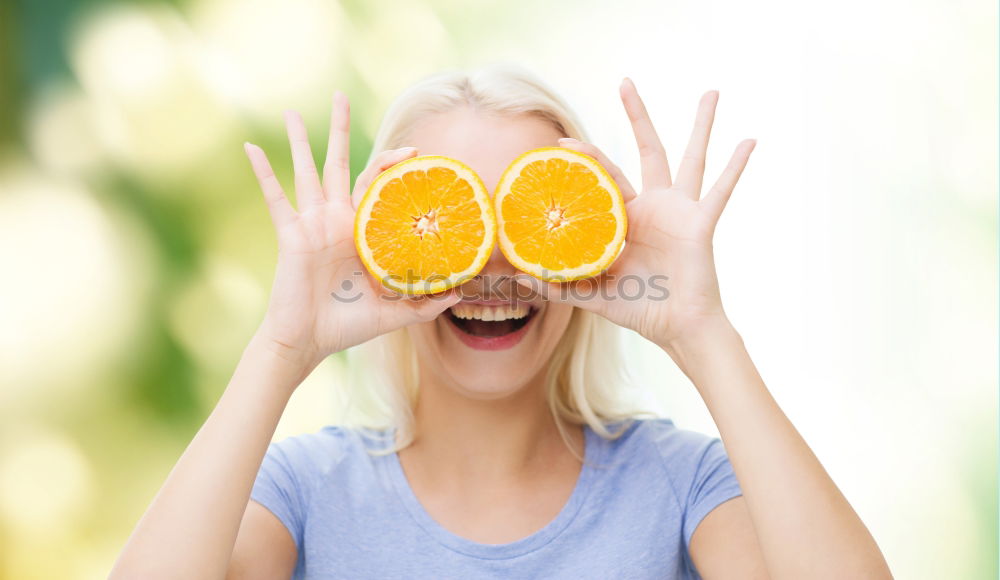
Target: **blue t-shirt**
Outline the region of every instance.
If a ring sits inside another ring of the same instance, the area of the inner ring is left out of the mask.
[[[678,428],[668,418],[631,421],[620,438],[607,441],[585,426],[585,462],[571,496],[557,516],[539,531],[511,543],[492,545],[467,540],[443,528],[424,510],[408,484],[397,454],[369,455],[375,432],[328,426],[317,432],[294,436],[270,445],[250,496],[275,514],[288,529],[299,551],[294,579],[314,578],[389,579],[434,578],[474,579],[487,578],[630,578],[699,578],[688,556],[689,540],[700,521],[717,505],[742,493],[720,439]]]

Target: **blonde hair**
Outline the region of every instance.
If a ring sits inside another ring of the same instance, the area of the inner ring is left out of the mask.
[[[448,71],[425,78],[401,93],[389,107],[374,141],[372,159],[378,152],[406,145],[411,127],[426,116],[466,106],[480,112],[502,116],[529,115],[549,122],[564,136],[586,141],[586,134],[569,107],[538,78],[521,68],[508,65],[494,65],[470,71]],[[603,437],[611,439],[620,435],[629,419],[640,413],[626,410],[624,387],[630,382],[625,369],[620,328],[604,318],[575,307],[569,325],[552,355],[545,382],[546,398],[562,438],[568,443],[566,424],[586,425]],[[419,362],[407,331],[403,328],[374,339],[349,352],[352,391],[349,400],[352,416],[344,422],[371,428],[395,428],[395,437],[386,452],[406,448],[415,438],[413,412],[418,396]],[[608,423],[623,421],[622,428],[612,431]]]

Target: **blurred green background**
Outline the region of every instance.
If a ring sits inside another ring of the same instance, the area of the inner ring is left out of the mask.
[[[104,578],[131,529],[217,399],[265,307],[276,251],[268,216],[241,148],[248,139],[263,146],[290,187],[290,168],[280,111],[295,108],[305,115],[320,155],[333,89],[345,90],[353,104],[352,170],[361,171],[384,108],[403,87],[436,70],[510,60],[531,67],[570,101],[599,145],[637,180],[637,154],[616,94],[622,76],[635,78],[674,162],[679,159],[699,94],[715,87],[722,95],[708,170],[717,174],[738,139],[755,136],[760,144],[716,234],[717,258],[727,309],[749,345],[773,393],[872,530],[898,578],[997,578],[997,5],[991,1],[763,2],[672,0],[509,2],[313,0],[3,1],[0,12],[0,578]],[[631,366],[647,405],[688,428],[718,433],[697,394],[662,352],[628,334]],[[336,355],[320,366],[294,396],[275,438],[318,428],[339,418],[346,359]]]

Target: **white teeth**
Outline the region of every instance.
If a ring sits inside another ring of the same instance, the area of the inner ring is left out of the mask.
[[[529,315],[530,311],[530,307],[522,304],[514,305],[489,306],[465,304],[458,304],[451,307],[452,314],[458,318],[463,319],[476,319],[486,321],[501,321],[511,319],[520,319]]]

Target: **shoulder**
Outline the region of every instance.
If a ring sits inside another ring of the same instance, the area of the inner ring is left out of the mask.
[[[632,419],[625,422],[613,424],[608,427],[613,433],[621,432],[620,436],[608,442],[612,455],[628,462],[641,462],[647,469],[655,466],[680,488],[688,487],[699,472],[721,461],[728,461],[720,438],[697,431],[679,428],[669,417],[648,419]]]
[[[267,457],[280,462],[300,474],[312,474],[319,475],[328,474],[342,464],[353,459],[367,457],[370,450],[378,449],[386,440],[386,432],[329,425],[317,431],[290,436],[271,443],[267,451]]]
[[[338,426],[326,426],[318,431],[291,436],[270,443],[254,482],[251,498],[274,514],[286,527],[298,548],[303,545],[304,532],[313,497],[322,492],[321,486],[325,484],[343,485],[343,478],[355,471],[359,461],[369,458],[365,443],[365,432]]]
[[[611,446],[623,450],[654,452],[666,462],[671,463],[703,452],[708,448],[722,442],[719,438],[696,431],[679,428],[670,418],[637,419],[639,418],[607,425],[612,434],[620,433],[620,435],[610,441]]]

